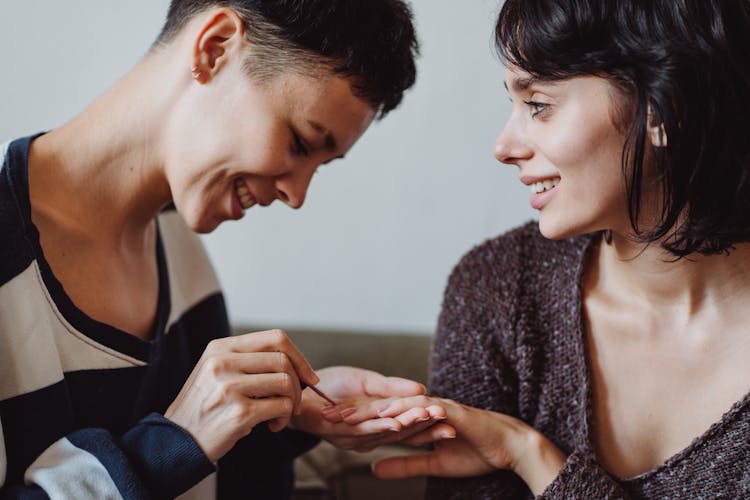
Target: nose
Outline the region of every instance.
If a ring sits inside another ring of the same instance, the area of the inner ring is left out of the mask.
[[[304,203],[309,185],[314,174],[319,164],[315,163],[303,166],[300,166],[292,172],[282,175],[276,179],[276,185],[277,197],[284,203],[294,209],[301,208]]]
[[[493,149],[493,155],[499,161],[506,164],[516,164],[519,160],[528,159],[533,153],[526,137],[522,130],[515,121],[513,116],[510,117],[497,137]]]

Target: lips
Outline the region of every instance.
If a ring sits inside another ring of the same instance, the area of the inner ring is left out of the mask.
[[[549,203],[556,193],[557,187],[561,182],[561,178],[556,175],[548,175],[546,176],[523,176],[520,178],[521,182],[528,186],[532,194],[530,202],[533,209],[540,210]]]

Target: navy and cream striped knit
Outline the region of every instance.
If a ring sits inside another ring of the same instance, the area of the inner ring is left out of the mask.
[[[291,459],[315,443],[315,438],[288,430],[274,435],[261,425],[216,465],[211,464],[188,433],[161,415],[176,396],[209,341],[230,334],[223,296],[199,238],[186,227],[175,210],[163,212],[158,219],[157,257],[159,278],[157,324],[152,341],[145,341],[89,317],[73,304],[45,261],[36,229],[31,220],[27,168],[29,146],[34,136],[0,146],[0,354],[0,499],[23,498],[170,499],[186,492],[183,498],[289,498],[292,480]]]

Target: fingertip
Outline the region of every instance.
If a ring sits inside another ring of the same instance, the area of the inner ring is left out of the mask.
[[[393,432],[400,432],[404,427],[402,423],[395,419],[393,419],[393,422],[388,429]]]
[[[333,405],[329,403],[327,403],[321,408],[321,412],[328,414],[329,414],[340,411],[341,409],[341,405]]]
[[[447,418],[447,413],[444,407],[435,405],[431,405],[426,409],[431,418],[438,420],[443,420]]]
[[[390,403],[380,408],[376,412],[378,416],[382,417],[388,414],[391,409],[391,405]]]
[[[435,427],[435,434],[442,439],[454,439],[457,437],[457,433],[456,429],[452,426],[447,424],[437,424]]]
[[[381,470],[380,464],[381,464],[383,460],[379,460],[372,463],[371,464],[371,471],[374,476],[380,479],[384,479],[386,478],[381,475],[380,469]]]
[[[371,464],[371,471],[374,476],[380,479],[397,479],[405,476],[399,474],[397,458],[392,458],[384,458],[376,461]]]
[[[323,419],[331,423],[339,423],[343,420],[342,419],[338,413],[334,413],[330,414],[322,413],[322,415]]]
[[[267,426],[270,432],[277,433],[280,429],[278,420],[275,419],[268,422]]]
[[[426,392],[426,388],[423,384],[416,381],[410,379],[400,378],[396,378],[402,396],[410,396],[421,395]]]
[[[348,423],[354,423],[358,421],[357,417],[355,416],[357,412],[357,408],[349,407],[339,412],[339,416]]]

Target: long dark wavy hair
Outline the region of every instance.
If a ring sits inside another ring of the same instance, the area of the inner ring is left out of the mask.
[[[545,80],[559,80],[581,75],[598,75],[610,79],[631,102],[623,159],[623,170],[627,187],[629,218],[636,235],[643,242],[661,241],[662,246],[678,258],[697,252],[708,255],[728,252],[735,243],[750,241],[750,0],[506,0],[496,24],[496,46],[504,62]],[[656,170],[661,193],[661,213],[658,221],[645,227],[639,223],[645,160]],[[663,125],[667,140],[667,147],[653,147],[647,136],[648,124]]]

